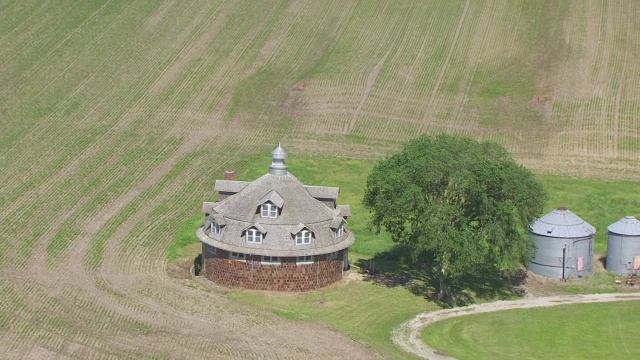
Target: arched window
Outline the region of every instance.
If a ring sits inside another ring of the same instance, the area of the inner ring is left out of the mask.
[[[266,202],[261,205],[261,209],[260,214],[261,212],[261,217],[266,218],[277,218],[278,214],[278,207],[274,204],[270,202]]]
[[[311,239],[312,235],[310,230],[305,229],[300,231],[295,235],[296,246],[297,245],[309,244],[311,243]]]
[[[263,234],[262,232],[255,228],[250,228],[246,230],[246,235],[245,233],[246,240],[248,243],[252,243],[261,244],[262,242]]]

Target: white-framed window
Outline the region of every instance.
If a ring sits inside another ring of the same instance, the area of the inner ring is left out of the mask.
[[[297,258],[297,262],[298,264],[303,263],[312,263],[313,261],[313,256],[311,255],[307,255],[309,256],[298,256]]]
[[[229,254],[229,258],[233,260],[245,260],[245,255],[244,253],[230,252]]]
[[[280,258],[276,256],[262,256],[262,260],[261,262],[265,264],[280,264]]]
[[[310,244],[311,242],[311,231],[305,229],[300,231],[295,235],[296,246],[297,245]]]
[[[220,230],[220,226],[214,219],[211,223],[210,228],[210,234],[215,235],[220,235],[221,229]]]
[[[266,218],[277,218],[278,212],[278,207],[272,203],[271,202],[267,202],[261,205],[261,217]]]
[[[254,228],[250,228],[246,230],[246,241],[249,243],[261,244],[263,235],[258,229]]]
[[[334,232],[336,238],[338,238],[344,235],[345,232],[344,223],[341,223],[339,227],[336,229],[335,234]]]
[[[333,260],[337,259],[338,254],[337,250],[336,252],[328,253],[327,255],[327,259],[329,260]]]

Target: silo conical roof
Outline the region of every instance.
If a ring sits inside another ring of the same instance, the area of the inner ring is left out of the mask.
[[[532,224],[530,229],[532,233],[549,237],[560,238],[578,238],[587,237],[595,234],[596,230],[594,227],[569,210],[561,207],[541,217]]]
[[[639,220],[632,216],[625,216],[624,218],[608,226],[608,231],[616,234],[628,236],[640,236],[640,220]]]

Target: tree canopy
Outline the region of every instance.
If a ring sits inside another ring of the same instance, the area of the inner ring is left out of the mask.
[[[520,266],[527,263],[533,255],[534,247],[525,230],[541,212],[546,200],[546,193],[531,171],[518,164],[504,148],[493,142],[481,142],[468,138],[442,135],[435,137],[424,136],[406,144],[401,152],[378,163],[368,177],[364,203],[372,215],[372,224],[377,231],[386,230],[399,247],[405,263],[413,266],[430,267],[440,280],[440,295],[446,286],[469,274],[483,271]]]

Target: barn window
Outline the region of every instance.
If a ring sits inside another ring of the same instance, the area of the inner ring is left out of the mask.
[[[221,231],[221,229],[219,223],[214,220],[211,222],[210,229],[210,234],[215,235],[220,235]]]
[[[297,245],[310,244],[311,242],[311,231],[305,229],[300,231],[295,235],[296,246]]]
[[[297,257],[297,262],[298,264],[303,263],[312,263],[313,261],[313,256],[311,255],[307,256],[301,256]]]
[[[262,263],[267,264],[280,264],[280,260],[279,257],[275,256],[262,256]]]
[[[263,237],[263,233],[257,229],[255,228],[250,228],[246,230],[245,238],[246,236],[246,241],[249,243],[261,244],[262,242]]]
[[[241,253],[234,252],[230,252],[229,254],[230,259],[235,260],[245,260],[245,254]]]
[[[339,227],[336,230],[334,234],[336,239],[344,235],[345,232],[344,223],[341,223]]]
[[[274,204],[270,202],[266,202],[261,205],[261,211],[260,209],[261,217],[266,218],[277,218],[278,214],[278,207]]]

